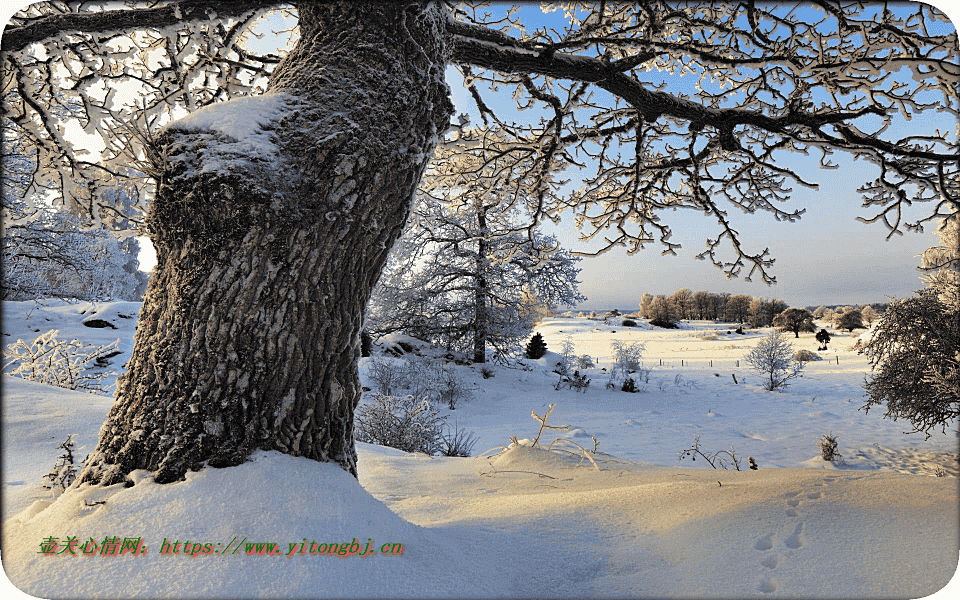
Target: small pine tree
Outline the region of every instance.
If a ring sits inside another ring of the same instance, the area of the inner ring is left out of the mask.
[[[531,339],[526,346],[525,350],[525,354],[528,359],[538,359],[543,357],[547,350],[547,346],[541,334],[538,331]]]

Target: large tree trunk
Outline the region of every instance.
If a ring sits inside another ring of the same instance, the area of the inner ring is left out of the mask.
[[[123,481],[135,469],[151,470],[159,483],[180,480],[187,470],[235,465],[256,449],[276,450],[321,461],[334,461],[356,476],[353,413],[361,393],[358,376],[359,340],[365,304],[409,212],[415,188],[452,111],[443,77],[447,56],[443,9],[437,5],[400,7],[390,4],[299,4],[301,41],[274,73],[270,93],[285,94],[284,116],[265,126],[276,149],[275,157],[250,157],[217,127],[199,131],[173,127],[160,138],[158,190],[147,219],[159,260],[143,304],[132,359],[118,384],[117,399],[101,431],[99,442],[79,480],[107,485]]]

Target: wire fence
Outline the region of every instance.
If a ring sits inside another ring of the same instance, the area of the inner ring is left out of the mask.
[[[691,359],[672,357],[654,357],[644,356],[642,363],[643,368],[672,368],[695,369],[723,369],[750,368],[744,359]],[[606,367],[614,362],[614,356],[598,356],[595,363],[600,367]],[[817,361],[818,364],[840,364],[839,354],[828,358],[824,357],[822,361]]]

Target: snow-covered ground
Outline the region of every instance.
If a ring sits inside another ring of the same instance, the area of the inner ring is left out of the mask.
[[[524,370],[491,365],[495,376],[484,380],[477,366],[453,366],[473,393],[454,410],[440,408],[450,423],[477,434],[476,457],[443,459],[360,443],[360,482],[333,466],[263,451],[241,467],[192,473],[184,482],[159,486],[141,472],[134,487],[71,489],[54,502],[40,485],[67,434],[76,434],[78,459],[90,452],[112,399],[3,376],[3,566],[15,585],[39,597],[720,597],[923,597],[943,588],[956,569],[960,536],[956,428],[930,437],[903,434],[910,425],[881,418],[882,409],[864,415],[861,384],[870,366],[852,347],[862,332],[834,333],[829,352],[782,392],[768,392],[741,359],[767,331],[733,332],[731,325],[686,321],[679,330],[621,326],[621,322],[556,318],[538,326],[552,352]],[[3,345],[50,329],[98,345],[120,339],[120,353],[106,369],[119,371],[130,355],[137,304],[4,303]],[[142,538],[149,551],[140,557],[74,557],[38,555],[41,542],[50,536],[65,539]],[[645,343],[644,364],[651,371],[634,394],[605,389],[613,339]],[[556,353],[566,336],[596,363],[587,393],[554,389]],[[698,435],[703,451],[734,450],[745,471],[714,470],[702,460],[678,459]],[[563,436],[591,449],[598,440],[600,472],[577,456],[545,451],[548,441]],[[548,424],[572,426],[567,432],[545,432],[538,447],[510,444],[510,436],[531,440],[540,430],[530,411],[543,415],[550,403],[556,405]],[[309,553],[334,543],[349,545],[355,539],[377,555],[343,558]],[[826,432],[837,436],[844,464],[821,460],[816,440]],[[190,557],[160,553],[164,541],[211,544]],[[243,542],[276,542],[283,557],[247,556]],[[793,347],[817,349],[813,334],[802,334]],[[83,327],[82,319],[107,321],[118,329]],[[384,553],[384,544],[403,544],[403,555]],[[433,357],[443,353],[422,344],[415,352]],[[370,388],[369,359],[363,360],[360,373]],[[745,470],[748,455],[758,462],[759,471]]]

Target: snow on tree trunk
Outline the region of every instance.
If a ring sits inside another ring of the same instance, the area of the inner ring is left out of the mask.
[[[357,475],[352,418],[361,393],[358,374],[359,340],[364,309],[390,250],[407,218],[417,184],[452,111],[443,77],[447,57],[442,7],[301,3],[299,7],[300,41],[274,73],[267,96],[210,107],[167,129],[157,143],[158,189],[147,220],[159,260],[144,300],[132,356],[97,446],[79,480],[107,485],[122,482],[133,469],[151,470],[159,483],[179,480],[188,469],[237,465],[258,448],[337,463]]]

